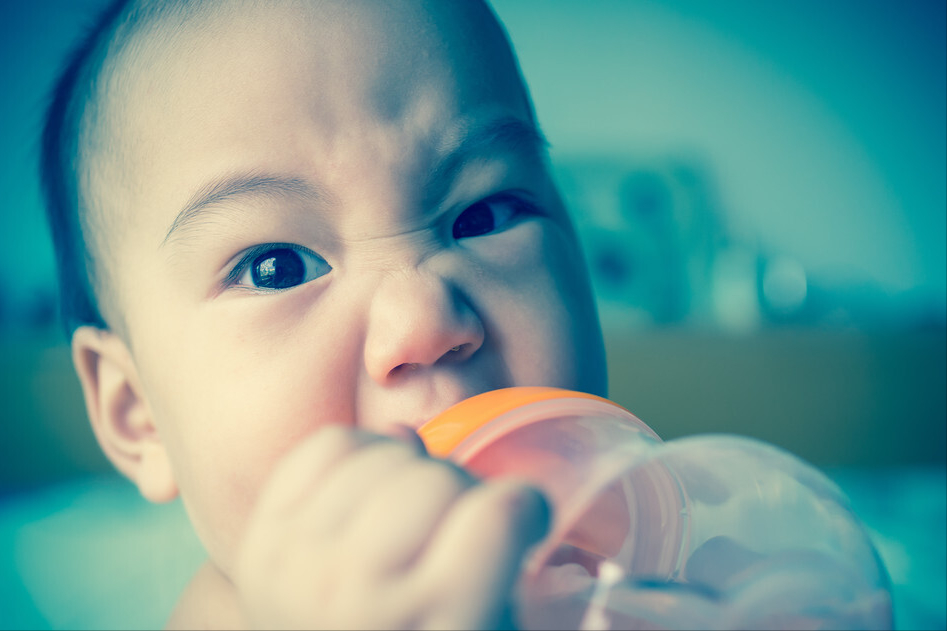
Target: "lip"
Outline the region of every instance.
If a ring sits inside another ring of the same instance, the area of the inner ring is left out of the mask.
[[[397,433],[402,430],[412,432],[416,434],[426,424],[438,416],[441,413],[437,413],[432,415],[420,417],[415,420],[406,420],[402,419],[385,424],[389,427],[396,428],[393,432]],[[447,406],[445,410],[452,406]]]
[[[447,405],[437,412],[428,416],[424,416],[412,422],[406,421],[401,422],[400,424],[408,427],[417,432],[422,427],[442,414],[443,412],[465,399],[461,399],[456,402]]]
[[[466,391],[462,394],[444,398],[445,403],[440,403],[431,407],[432,412],[423,414],[416,417],[414,421],[402,421],[400,424],[408,426],[416,432],[422,427],[439,416],[444,412],[461,402],[469,398],[488,391],[495,388],[489,388],[485,389],[475,389],[468,392]]]
[[[359,425],[367,429],[387,433],[384,428],[399,425],[415,432],[448,409],[465,400],[485,392],[509,386],[498,382],[489,374],[485,376],[460,375],[452,371],[443,371],[424,379],[410,380],[403,383],[399,389],[387,392],[384,397],[371,400],[361,407]]]

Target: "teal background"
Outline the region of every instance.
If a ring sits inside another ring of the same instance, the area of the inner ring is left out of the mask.
[[[945,3],[936,0],[755,2],[751,0],[658,2],[503,0],[495,4],[515,43],[542,122],[559,157],[577,154],[640,155],[675,153],[702,159],[715,182],[725,213],[740,230],[756,235],[766,249],[797,257],[805,267],[834,284],[869,282],[891,298],[912,291],[944,310],[945,276]]]

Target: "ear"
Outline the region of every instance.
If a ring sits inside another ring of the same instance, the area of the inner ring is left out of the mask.
[[[152,413],[143,392],[132,356],[123,340],[113,332],[89,326],[77,328],[72,337],[72,357],[82,388],[89,418],[97,440],[106,455],[119,471],[136,484],[144,498],[154,502],[166,502],[176,498],[178,491],[166,449],[156,429]]]

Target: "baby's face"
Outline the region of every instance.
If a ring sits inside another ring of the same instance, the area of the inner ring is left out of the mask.
[[[383,433],[396,424],[417,426],[460,399],[491,389],[517,385],[551,385],[605,394],[602,339],[576,237],[545,167],[541,145],[519,79],[487,11],[471,3],[446,3],[394,12],[376,4],[300,5],[249,10],[179,31],[171,42],[149,49],[124,86],[125,107],[112,111],[122,139],[121,164],[103,162],[103,174],[114,168],[118,185],[108,194],[116,228],[112,275],[140,382],[192,520],[214,559],[226,568],[252,502],[275,461],[305,435],[328,423],[341,423]]]

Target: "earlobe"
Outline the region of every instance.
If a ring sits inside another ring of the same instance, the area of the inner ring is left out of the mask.
[[[150,408],[142,390],[133,359],[124,341],[116,333],[88,326],[77,328],[72,337],[72,352],[73,360],[82,388],[90,421],[96,438],[104,452],[117,469],[136,484],[144,498],[154,502],[167,502],[177,497],[177,488],[167,452],[156,429]]]

